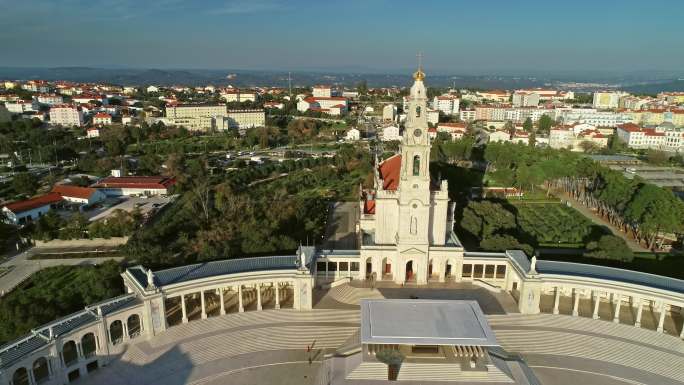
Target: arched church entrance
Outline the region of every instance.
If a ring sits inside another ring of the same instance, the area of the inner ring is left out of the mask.
[[[413,261],[408,261],[406,264],[406,270],[405,277],[405,281],[412,281],[414,278],[415,277],[413,269]]]
[[[447,279],[451,277],[453,267],[450,261],[448,261],[446,265],[445,270],[444,277]]]
[[[366,260],[366,278],[369,278],[372,274],[373,273],[372,268],[372,258],[370,257],[369,256]]]
[[[383,258],[382,263],[382,279],[387,279],[391,280],[392,278],[392,267],[387,258]]]

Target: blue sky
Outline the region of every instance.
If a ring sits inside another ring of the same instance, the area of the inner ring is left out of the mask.
[[[216,68],[297,70],[302,69],[346,69],[395,71],[414,67],[417,52],[422,50],[426,69],[437,72],[458,73],[516,70],[525,71],[594,71],[681,70],[684,66],[684,34],[681,30],[684,0],[601,0],[547,1],[529,0],[448,1],[362,0],[329,1],[273,0],[0,0],[0,66],[120,66],[140,68]]]

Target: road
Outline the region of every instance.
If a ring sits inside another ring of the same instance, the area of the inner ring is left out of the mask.
[[[102,245],[76,246],[54,248],[40,247],[34,247],[24,252],[14,256],[1,264],[0,267],[12,269],[7,273],[0,277],[0,297],[12,290],[36,272],[44,268],[48,267],[64,265],[94,265],[111,259],[122,260],[124,257],[110,258],[112,257],[98,258],[83,258],[51,259],[33,260],[29,259],[33,254],[54,253],[68,253],[81,252],[108,249],[112,247],[103,243]]]

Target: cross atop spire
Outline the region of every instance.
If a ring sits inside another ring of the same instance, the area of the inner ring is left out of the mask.
[[[422,69],[422,58],[423,56],[421,52],[420,51],[417,55],[418,61],[418,69]]]

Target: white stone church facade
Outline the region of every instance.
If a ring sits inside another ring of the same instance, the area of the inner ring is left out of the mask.
[[[432,280],[442,282],[461,269],[464,251],[453,231],[453,204],[449,202],[447,181],[432,181],[429,170],[430,150],[430,139],[428,135],[427,98],[423,72],[419,69],[414,75],[414,83],[410,90],[405,130],[400,153],[385,160],[375,168],[374,189],[363,192],[358,227],[360,238],[360,261],[361,277],[378,280],[391,280],[398,284],[409,282],[423,285]]]

